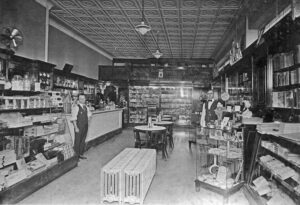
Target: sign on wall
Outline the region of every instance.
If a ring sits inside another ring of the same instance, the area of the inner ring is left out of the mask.
[[[158,76],[158,78],[163,78],[163,69],[159,69]]]

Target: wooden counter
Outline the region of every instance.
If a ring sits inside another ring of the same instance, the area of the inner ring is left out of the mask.
[[[100,110],[92,111],[92,116],[90,121],[89,122],[89,126],[86,141],[86,145],[87,143],[86,149],[87,149],[92,146],[94,146],[101,143],[119,133],[122,131],[122,109],[117,109],[113,110]],[[73,142],[74,144],[74,127],[70,120],[71,116],[71,114],[66,114],[66,116],[70,130]]]

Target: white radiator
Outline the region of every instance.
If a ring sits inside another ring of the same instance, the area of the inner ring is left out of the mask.
[[[126,148],[121,152],[101,169],[101,186],[100,191],[101,191],[100,195],[102,202],[106,201],[111,202],[117,202],[121,203],[123,198],[122,196],[122,192],[121,188],[123,187],[122,183],[124,183],[124,180],[122,179],[124,174],[122,173],[126,165],[138,154],[140,150],[138,149],[130,148]]]
[[[142,204],[149,188],[155,173],[156,169],[156,150],[152,149],[141,149],[139,153],[128,163],[124,170],[124,177],[125,183],[123,183],[124,187],[124,198],[123,202],[132,204],[137,203]]]

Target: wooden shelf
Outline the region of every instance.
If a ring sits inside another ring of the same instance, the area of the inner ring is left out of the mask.
[[[273,87],[273,92],[280,91],[288,91],[293,89],[300,88],[300,84],[295,84],[291,85],[281,86]]]
[[[288,191],[287,194],[291,196],[290,197],[294,200],[298,202],[300,202],[300,193],[296,192],[293,188],[292,186],[291,186],[286,182],[276,175],[272,173],[270,169],[265,166],[261,161],[258,161],[258,164],[262,167],[268,172],[272,175],[273,179],[279,183],[283,188],[284,186],[284,189]]]
[[[72,88],[63,86],[53,85],[53,89],[61,89],[74,90],[80,90],[77,88]]]
[[[28,112],[35,111],[50,110],[54,111],[58,110],[60,111],[64,108],[60,107],[49,107],[45,108],[37,108],[21,109],[0,109],[0,113],[7,112]]]
[[[267,153],[271,155],[276,158],[277,158],[281,161],[285,162],[287,164],[291,167],[295,169],[297,169],[298,172],[300,172],[300,166],[295,164],[293,163],[295,162],[290,161],[275,153],[270,150],[269,150],[264,147],[261,147],[267,152],[269,152]]]
[[[29,91],[13,90],[1,90],[0,92],[2,93],[6,96],[15,95],[30,96],[40,94],[46,91]]]
[[[295,69],[300,67],[300,64],[295,64],[295,65],[287,67],[274,71],[272,72],[274,73],[278,73],[282,72],[291,71]]]

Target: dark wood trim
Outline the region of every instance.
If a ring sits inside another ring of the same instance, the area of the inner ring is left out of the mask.
[[[243,187],[244,183],[242,182],[240,183],[231,188],[226,189],[222,189],[220,188],[207,183],[199,181],[200,183],[200,187],[202,187],[212,191],[221,195],[225,197],[228,197],[233,194],[240,190]]]
[[[251,189],[249,185],[244,185],[242,190],[250,205],[264,205],[263,201],[261,199],[258,195],[258,194],[255,193],[254,190]]]
[[[78,160],[79,159],[75,156],[74,156],[51,167],[42,172],[35,175],[16,184],[1,192],[0,193],[0,204],[13,204],[18,202],[25,198],[42,187],[46,185],[55,179],[59,177],[77,166]]]
[[[118,128],[118,129],[105,134],[96,138],[92,140],[87,142],[86,147],[86,151],[90,148],[94,146],[96,146],[112,138],[116,135],[121,133],[122,132],[122,128]]]

